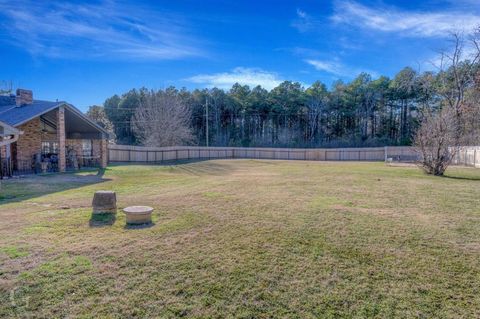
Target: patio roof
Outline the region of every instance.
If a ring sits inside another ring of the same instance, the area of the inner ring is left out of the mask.
[[[16,141],[17,140],[19,135],[23,133],[19,130],[1,121],[0,122],[0,146],[8,145],[9,144]]]
[[[20,131],[17,129],[1,121],[0,122],[0,137],[11,135],[16,135],[20,134]]]

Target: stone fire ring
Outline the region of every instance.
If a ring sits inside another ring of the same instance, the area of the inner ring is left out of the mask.
[[[152,220],[151,216],[154,209],[152,207],[146,206],[131,206],[123,209],[123,211],[126,215],[126,223],[130,225],[136,225],[149,224],[153,221]]]

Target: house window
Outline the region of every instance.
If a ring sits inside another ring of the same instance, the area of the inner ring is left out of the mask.
[[[89,157],[93,155],[92,140],[82,140],[82,155],[85,156]]]
[[[42,155],[54,154],[58,154],[58,142],[45,141],[47,142],[42,142],[41,147],[42,151]]]

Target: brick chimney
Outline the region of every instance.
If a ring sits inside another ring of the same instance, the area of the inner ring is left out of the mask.
[[[34,103],[33,102],[33,94],[31,90],[21,89],[17,89],[16,91],[16,95],[15,99],[16,103],[16,106],[21,106]]]

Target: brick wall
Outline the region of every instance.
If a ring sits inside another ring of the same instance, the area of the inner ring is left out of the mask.
[[[101,158],[102,153],[101,152],[101,140],[92,140],[92,148],[93,156]]]
[[[65,172],[66,168],[66,142],[65,119],[65,108],[63,105],[58,108],[57,113],[57,134],[59,146],[58,157],[58,164],[59,172]]]
[[[101,166],[102,168],[106,168],[108,165],[108,147],[107,143],[108,143],[107,139],[103,138],[104,139],[100,140],[101,156]]]
[[[32,161],[34,155],[41,152],[42,128],[40,118],[36,118],[18,127],[18,129],[24,132],[19,138],[17,142],[17,161]]]

